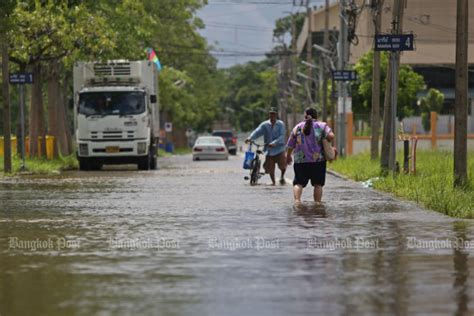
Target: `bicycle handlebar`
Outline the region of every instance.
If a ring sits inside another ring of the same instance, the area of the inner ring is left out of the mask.
[[[252,140],[250,140],[249,143],[254,145],[258,147],[262,147],[267,145],[269,144],[259,144]]]

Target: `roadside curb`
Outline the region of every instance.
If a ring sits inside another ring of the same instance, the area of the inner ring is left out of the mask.
[[[327,169],[326,172],[331,175],[346,181],[348,181],[357,182],[353,180],[335,171],[331,169]]]

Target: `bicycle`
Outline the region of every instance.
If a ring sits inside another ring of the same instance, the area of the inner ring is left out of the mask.
[[[259,149],[261,148],[259,147],[264,147],[265,145],[258,144],[253,141],[249,141],[251,145],[255,145],[257,147],[255,156],[254,157],[251,163],[250,173],[250,177],[248,176],[244,177],[245,180],[250,180],[250,184],[255,186],[258,182],[258,180],[266,173],[261,173],[260,170],[261,166],[261,162],[260,155],[263,155],[263,151]]]

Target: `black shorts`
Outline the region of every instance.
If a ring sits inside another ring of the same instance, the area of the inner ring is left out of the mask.
[[[300,185],[304,187],[308,184],[309,180],[311,180],[311,185],[313,186],[318,185],[323,186],[325,185],[326,171],[326,161],[319,162],[299,163],[294,164],[294,169],[295,177],[292,185]]]

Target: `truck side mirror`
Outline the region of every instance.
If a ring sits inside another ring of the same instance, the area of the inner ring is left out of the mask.
[[[154,95],[150,95],[150,102],[152,103],[156,103],[157,101],[157,96],[153,94]]]

